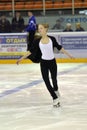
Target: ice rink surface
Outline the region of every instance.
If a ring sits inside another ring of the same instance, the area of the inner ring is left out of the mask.
[[[0,65],[0,130],[87,130],[87,64],[84,63],[80,64],[66,63],[60,64],[59,62],[58,67],[58,79],[59,89],[61,96],[61,107],[59,108],[53,108],[52,104],[53,102],[51,97],[46,88],[41,76],[39,65],[40,64],[35,64],[5,65]]]

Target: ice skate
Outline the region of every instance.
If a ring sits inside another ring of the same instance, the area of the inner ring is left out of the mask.
[[[55,99],[53,101],[53,107],[60,107],[60,102],[59,98]]]

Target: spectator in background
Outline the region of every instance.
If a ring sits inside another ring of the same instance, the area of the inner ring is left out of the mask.
[[[15,16],[12,20],[12,32],[22,32],[24,28],[24,20],[21,15],[20,12],[16,12]]]
[[[56,24],[52,27],[53,31],[54,29],[57,30],[63,29],[63,25],[62,27],[61,22],[59,18],[57,21],[56,19]]]
[[[71,25],[72,24],[68,23],[67,22],[66,27],[63,31],[64,32],[73,32],[72,28],[71,30]]]
[[[37,28],[36,25],[36,19],[32,12],[30,10],[28,13],[29,19],[28,24],[24,30],[24,31],[29,33],[28,38],[28,45],[27,49],[28,51],[31,46],[34,39],[35,33]]]
[[[10,33],[11,31],[11,25],[9,21],[9,19],[8,21],[5,15],[6,14],[1,14],[3,15],[0,17],[0,33]]]
[[[76,23],[76,30],[74,31],[85,31],[81,26],[81,24],[80,23]]]

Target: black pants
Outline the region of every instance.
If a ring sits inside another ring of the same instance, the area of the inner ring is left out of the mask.
[[[31,47],[32,46],[35,34],[36,31],[30,31],[29,34],[27,41],[28,42],[27,46],[27,50],[29,50]]]
[[[47,88],[51,95],[53,99],[56,99],[57,97],[54,91],[57,91],[58,90],[57,79],[57,65],[55,59],[51,60],[41,60],[41,63],[40,64],[42,76]],[[50,72],[52,81],[52,86],[51,84],[49,76],[49,72]]]

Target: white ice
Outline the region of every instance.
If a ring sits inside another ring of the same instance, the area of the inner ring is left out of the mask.
[[[59,90],[61,94],[61,107],[59,108],[53,108],[52,103],[52,99],[49,93],[46,88],[41,76],[39,65],[40,64],[30,64],[10,65],[0,65],[0,130],[87,130],[87,64],[84,63],[80,64],[74,64],[70,63],[62,64],[58,63],[58,78]]]

